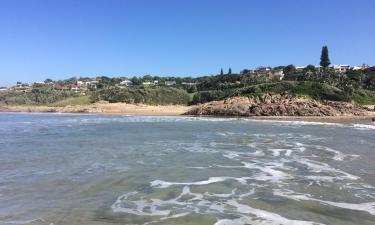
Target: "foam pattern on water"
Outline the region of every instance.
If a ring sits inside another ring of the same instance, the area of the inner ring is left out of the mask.
[[[213,164],[203,165],[187,168],[193,170],[234,170],[249,175],[240,177],[222,176],[210,177],[200,180],[186,180],[182,178],[178,181],[164,180],[153,180],[149,185],[156,193],[160,190],[179,188],[181,192],[177,197],[166,199],[154,198],[145,193],[135,191],[120,196],[112,206],[112,211],[144,216],[160,216],[159,221],[195,214],[211,215],[217,218],[216,225],[275,224],[324,224],[317,221],[300,220],[296,218],[288,218],[277,213],[254,206],[252,202],[257,202],[265,192],[277,199],[284,201],[292,200],[297,204],[301,202],[318,203],[323,207],[328,206],[342,209],[363,212],[375,216],[375,197],[371,193],[374,189],[362,181],[360,177],[333,166],[361,158],[355,154],[346,154],[336,149],[316,144],[325,138],[310,135],[285,133],[277,134],[259,134],[228,132],[217,132],[215,142],[209,142],[210,147],[193,144],[176,143],[176,148],[196,154],[210,154],[221,155],[224,159],[221,164]],[[211,193],[210,189],[215,189],[214,185],[229,185],[234,188],[226,193]],[[325,199],[337,199],[345,193],[352,203]],[[316,192],[319,188],[328,192],[321,191]],[[309,193],[300,193],[304,191]]]

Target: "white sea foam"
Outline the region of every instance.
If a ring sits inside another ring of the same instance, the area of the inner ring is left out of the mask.
[[[45,224],[46,222],[45,220],[41,218],[36,218],[38,219],[24,220],[18,220],[4,221],[0,221],[2,225],[21,225],[35,223],[40,223],[38,224],[42,223]]]
[[[253,179],[261,181],[267,181],[275,183],[279,183],[284,181],[285,180],[293,178],[291,175],[279,170],[274,169],[277,168],[283,168],[285,164],[276,162],[260,165],[258,165],[254,163],[242,162],[244,168],[247,168],[252,170],[257,169],[264,173],[253,175],[252,178]]]
[[[353,124],[352,126],[356,129],[365,130],[375,130],[375,125],[358,124],[357,124]]]
[[[337,202],[330,201],[317,199],[312,197],[308,194],[304,194],[296,193],[290,190],[283,190],[275,189],[274,191],[274,195],[283,197],[295,200],[296,201],[316,201],[326,205],[329,205],[341,208],[359,211],[364,211],[369,213],[373,215],[375,215],[375,202],[357,203],[358,204],[353,203]]]
[[[315,149],[318,149],[326,152],[333,153],[333,155],[332,159],[336,160],[337,161],[343,161],[343,160],[348,158],[353,159],[359,157],[359,155],[349,154],[345,154],[339,151],[325,146],[315,145],[311,145],[309,146]]]
[[[216,213],[235,215],[239,217],[235,219],[222,219],[217,221],[215,225],[255,224],[264,225],[276,225],[283,224],[287,225],[291,224],[306,225],[320,224],[315,222],[299,220],[292,220],[284,217],[278,214],[239,203],[235,198],[239,197],[241,198],[253,194],[253,190],[250,190],[249,193],[241,195],[236,195],[236,190],[232,190],[231,194],[219,194],[205,193],[203,194],[191,192],[189,186],[184,186],[180,195],[175,198],[167,200],[153,199],[144,199],[140,193],[134,192],[128,193],[120,196],[112,206],[113,211],[145,216],[160,216],[160,221],[172,218],[183,217],[193,212],[206,214],[211,213],[218,214]],[[221,199],[220,201],[214,202],[206,200],[207,196],[209,198],[216,197]],[[139,200],[134,200],[135,195],[138,195]]]
[[[248,215],[248,214],[256,216],[254,218],[248,217],[240,217],[243,219],[236,219],[233,221],[227,219],[227,220],[218,221],[215,225],[221,225],[248,224],[271,225],[278,225],[282,224],[289,225],[315,225],[322,224],[311,221],[294,220],[288,219],[278,214],[264,210],[254,208],[247,205],[241,204],[234,200],[228,200],[227,204],[235,208],[235,211],[239,213]]]
[[[250,178],[246,177],[238,178],[232,177],[211,177],[207,180],[200,181],[194,182],[170,182],[159,180],[155,180],[151,182],[151,187],[160,188],[167,188],[174,185],[181,186],[186,186],[184,185],[191,186],[195,186],[204,185],[221,182],[228,180],[234,180],[239,182],[243,184],[246,184],[246,180]]]
[[[346,124],[342,123],[326,122],[303,121],[293,121],[273,120],[263,120],[245,119],[245,120],[253,122],[262,123],[272,123],[276,125],[284,125],[297,127],[306,126],[323,126],[330,127],[351,128],[365,130],[373,130],[375,129],[375,125],[369,124]]]
[[[267,123],[271,123],[285,125],[301,126],[305,125],[314,126],[332,126],[339,127],[343,127],[346,125],[339,123],[327,122],[323,122],[305,121],[296,121],[278,120],[262,120],[246,119],[254,122]]]
[[[321,162],[319,162],[304,158],[299,158],[295,161],[301,164],[305,165],[313,172],[318,173],[325,172],[332,173],[332,176],[337,180],[345,180],[343,179],[352,180],[356,180],[360,178],[356,176],[338,169],[336,169],[325,163]]]

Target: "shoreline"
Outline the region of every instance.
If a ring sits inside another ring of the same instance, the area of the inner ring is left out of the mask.
[[[373,124],[375,123],[371,120],[375,117],[375,112],[369,112],[369,115],[363,116],[346,115],[340,116],[247,116],[241,116],[237,117],[233,116],[207,116],[183,115],[193,106],[173,105],[154,105],[140,105],[121,103],[94,103],[96,104],[84,105],[80,105],[60,107],[49,106],[17,105],[9,106],[0,105],[0,113],[4,112],[13,113],[55,113],[78,114],[88,114],[111,115],[143,116],[183,116],[190,117],[213,118],[229,118],[242,119],[265,120],[290,121],[323,122],[342,123],[350,123]]]

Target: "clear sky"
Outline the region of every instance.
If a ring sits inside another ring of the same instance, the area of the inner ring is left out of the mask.
[[[331,62],[335,64],[375,64],[375,0],[369,0],[196,0],[32,0],[0,0],[0,85],[10,85],[18,81],[42,81],[46,78],[63,79],[73,76],[88,76],[105,75],[109,76],[158,75],[195,76],[219,73],[221,66],[226,70],[231,67],[233,72],[264,65],[274,66],[292,64],[300,66],[308,64],[318,64],[322,45],[328,45],[330,52]]]

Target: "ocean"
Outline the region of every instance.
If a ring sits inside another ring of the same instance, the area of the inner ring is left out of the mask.
[[[375,224],[375,124],[345,124],[335,123],[182,117],[132,116],[31,113],[0,113],[0,225],[29,224],[53,225],[144,224],[167,225],[231,225],[262,224],[266,225],[293,224],[358,224],[362,225]]]

